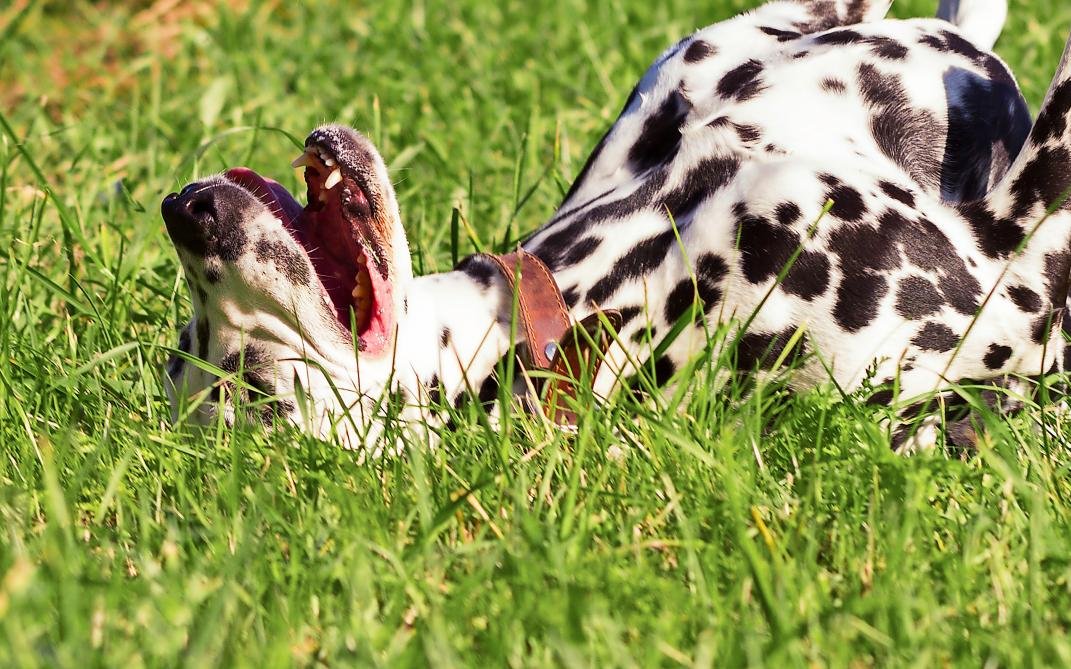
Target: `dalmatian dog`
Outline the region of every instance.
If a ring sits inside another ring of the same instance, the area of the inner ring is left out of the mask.
[[[1071,260],[1071,212],[1057,205],[1071,182],[1071,63],[1064,59],[1036,125],[1006,65],[988,51],[1003,22],[1003,1],[965,0],[943,3],[941,13],[971,30],[938,19],[884,20],[890,0],[779,0],[689,35],[661,55],[639,81],[614,124],[595,148],[555,215],[521,245],[551,274],[571,323],[617,314],[591,388],[605,398],[638,373],[665,385],[712,343],[711,330],[727,328],[735,373],[770,374],[791,358],[796,389],[834,381],[846,391],[877,387],[872,399],[902,408],[964,380],[1042,374],[1058,365],[1064,348],[1059,331]],[[499,391],[501,362],[526,343],[527,330],[516,325],[518,281],[487,255],[470,256],[453,271],[415,278],[399,209],[383,159],[368,140],[351,129],[331,124],[311,132],[295,165],[304,166],[308,205],[302,207],[280,184],[240,167],[197,182],[163,200],[162,214],[190,285],[194,312],[167,370],[176,419],[204,423],[242,419],[288,420],[321,437],[378,452],[387,419],[432,428],[445,422],[440,408],[466,401],[531,395],[535,386],[523,377]],[[894,442],[900,449],[936,442],[934,430]]]

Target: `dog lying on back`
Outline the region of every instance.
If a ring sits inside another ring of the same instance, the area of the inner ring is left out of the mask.
[[[1064,348],[1059,330],[1071,260],[1071,213],[1045,214],[1069,185],[1071,83],[1066,58],[1032,134],[1028,109],[1008,68],[988,50],[1003,20],[1001,1],[946,2],[941,13],[975,27],[974,40],[944,20],[883,20],[889,3],[876,0],[804,0],[769,4],[686,37],[659,57],[634,88],[616,122],[599,143],[553,218],[532,235],[509,260],[478,254],[451,272],[415,278],[393,188],[381,158],[369,141],[351,129],[329,125],[311,133],[302,156],[309,204],[303,208],[277,183],[239,167],[166,197],[161,210],[192,290],[194,315],[168,368],[176,414],[202,422],[237,417],[230,396],[244,396],[264,419],[280,416],[347,445],[377,448],[390,393],[405,399],[401,416],[425,427],[438,419],[427,407],[468,398],[498,398],[497,364],[519,343],[532,367],[548,370],[564,353],[532,323],[556,308],[526,309],[524,302],[561,294],[568,323],[600,321],[609,332],[587,340],[602,361],[593,381],[595,395],[607,396],[628,376],[647,369],[663,385],[711,341],[709,331],[727,322],[737,335],[726,339],[738,372],[767,373],[790,358],[797,367],[790,382],[800,388],[834,380],[847,391],[871,382],[882,389],[873,398],[902,407],[962,380],[1041,374],[1056,366]],[[897,435],[895,446],[933,444],[936,432]],[[536,384],[520,382],[511,391],[530,394]],[[518,292],[524,324],[516,327]]]

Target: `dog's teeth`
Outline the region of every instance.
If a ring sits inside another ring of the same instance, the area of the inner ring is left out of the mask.
[[[292,168],[299,168],[307,166],[309,163],[310,156],[308,152],[304,152],[291,163]]]
[[[328,167],[333,167],[336,163],[334,159],[330,157],[324,156],[323,159],[324,164]]]
[[[323,188],[326,190],[330,190],[340,183],[342,178],[340,170],[335,168],[328,176],[324,182]]]

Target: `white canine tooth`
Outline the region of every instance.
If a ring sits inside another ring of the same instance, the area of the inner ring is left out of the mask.
[[[291,163],[292,168],[299,168],[304,167],[308,165],[310,156],[308,152],[304,152]]]
[[[336,164],[335,160],[329,157],[324,157],[323,160],[324,164],[328,167],[332,167]]]
[[[335,187],[339,182],[340,184],[342,178],[340,170],[335,168],[328,176],[324,182],[324,189],[329,190]]]

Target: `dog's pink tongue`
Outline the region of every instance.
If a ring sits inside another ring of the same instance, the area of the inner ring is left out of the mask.
[[[252,170],[244,167],[237,167],[227,170],[225,176],[230,180],[244,187],[252,193],[267,206],[289,226],[293,226],[301,216],[303,208],[283,186],[274,180],[261,176]]]

